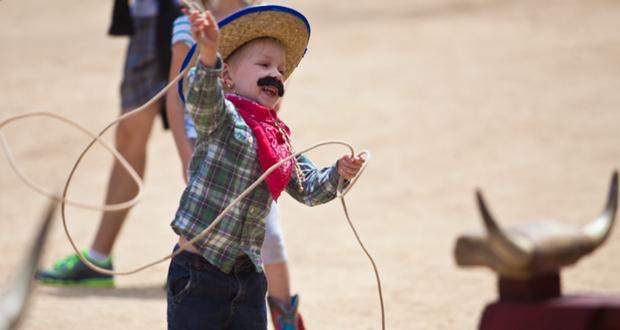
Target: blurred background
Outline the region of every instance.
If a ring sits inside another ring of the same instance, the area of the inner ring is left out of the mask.
[[[312,35],[308,51],[294,75],[280,114],[293,130],[293,142],[298,150],[325,140],[344,140],[373,153],[368,169],[347,198],[351,216],[382,274],[388,329],[475,329],[483,306],[496,298],[494,273],[483,269],[457,269],[451,253],[458,233],[483,228],[473,200],[475,188],[482,188],[496,217],[506,225],[547,218],[585,225],[602,211],[611,174],[620,164],[620,2],[607,0],[519,0],[451,0],[337,1],[276,1],[302,11],[312,24]],[[119,115],[119,87],[127,39],[107,37],[112,1],[63,1],[1,0],[0,9],[0,120],[31,111],[49,111],[65,115],[97,132]],[[293,291],[302,295],[300,308],[309,329],[379,329],[380,311],[372,268],[355,241],[338,202],[310,209],[285,196],[281,201],[282,222],[290,262]],[[117,289],[77,289],[37,287],[23,329],[162,329],[166,327],[164,283],[167,263],[131,276],[117,278]],[[114,256],[117,270],[127,270],[154,260],[170,252],[176,239],[169,226],[182,190],[181,168],[171,134],[156,123],[150,142],[145,191],[141,203],[133,209],[116,246]],[[60,190],[77,156],[89,141],[88,137],[53,120],[30,119],[2,128],[20,165],[31,178],[52,190]],[[22,184],[4,159],[0,163],[0,287],[9,282],[34,234],[46,200]],[[615,230],[605,246],[563,273],[564,293],[620,294],[620,231]],[[77,173],[68,195],[92,203],[102,202],[112,158],[102,147],[94,147]],[[96,212],[68,208],[69,229],[81,247],[89,245],[100,215]],[[45,265],[72,252],[61,226],[56,222],[45,252]],[[346,150],[331,146],[309,154],[319,165],[329,165]]]

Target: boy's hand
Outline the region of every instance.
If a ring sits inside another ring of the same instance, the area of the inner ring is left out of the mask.
[[[217,50],[219,42],[219,31],[217,22],[209,10],[202,13],[196,10],[191,10],[188,12],[191,25],[191,29],[193,37],[196,41],[199,47],[200,53],[200,59],[205,66],[212,67],[216,66],[217,56]]]
[[[350,180],[356,176],[361,168],[365,162],[365,159],[359,155],[352,157],[350,155],[346,155],[339,159],[337,166],[338,172],[340,176],[347,180]]]

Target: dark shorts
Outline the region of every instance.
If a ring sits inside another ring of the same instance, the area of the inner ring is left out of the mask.
[[[248,257],[238,260],[230,274],[226,274],[208,262],[202,256],[184,251],[172,259],[169,268],[167,283],[167,309],[168,329],[211,329],[215,330],[230,329],[255,329],[259,330],[267,329],[267,316],[265,299],[267,288],[267,281],[263,272],[257,272],[255,267]]]
[[[158,67],[156,43],[156,17],[148,18],[133,18],[134,32],[130,39],[127,51],[121,86],[121,109],[125,112],[129,110],[134,109],[144,104],[160,91],[166,85],[166,81],[158,77]]]

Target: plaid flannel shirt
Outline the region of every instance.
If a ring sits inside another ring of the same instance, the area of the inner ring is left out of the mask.
[[[263,173],[258,159],[256,142],[252,131],[237,112],[234,105],[225,99],[219,77],[222,66],[219,56],[215,68],[208,68],[199,62],[190,74],[188,80],[187,107],[194,121],[198,135],[193,155],[189,167],[189,182],[182,195],[179,206],[171,226],[176,233],[190,240],[200,233],[239,195]],[[226,273],[230,272],[238,256],[246,254],[256,266],[257,271],[262,271],[261,249],[265,232],[265,219],[271,205],[272,197],[264,181],[241,201],[232,208],[212,231],[194,245],[205,259]],[[285,190],[294,198],[307,205],[315,205],[325,203],[335,198],[337,185],[339,179],[336,164],[319,170],[309,159],[302,155],[297,158],[305,179],[303,183],[303,192],[297,191],[297,180],[294,173]]]

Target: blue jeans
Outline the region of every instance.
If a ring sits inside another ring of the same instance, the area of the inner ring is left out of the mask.
[[[267,316],[265,299],[267,287],[267,282],[263,272],[257,272],[252,262],[246,257],[238,260],[230,274],[226,274],[211,264],[199,255],[185,251],[172,259],[169,268],[167,283],[167,317],[169,330],[186,329],[192,330],[199,329],[211,329],[215,330],[230,329],[267,329]]]

